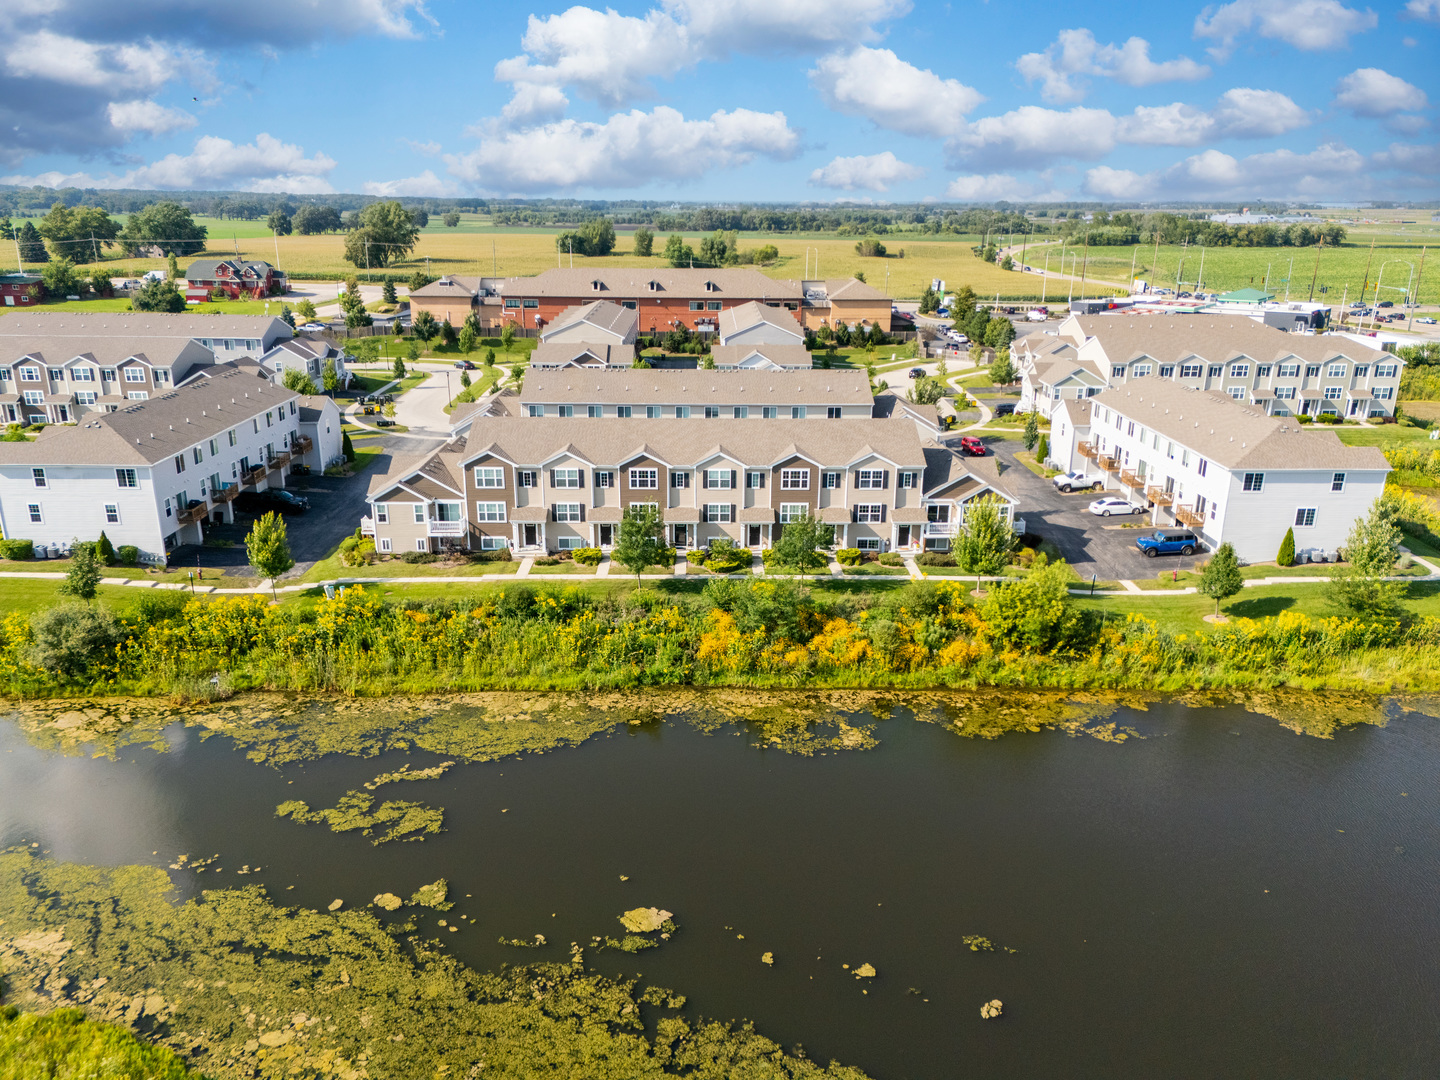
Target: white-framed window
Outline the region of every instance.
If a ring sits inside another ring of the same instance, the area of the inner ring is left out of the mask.
[[[585,541],[579,537],[563,537],[556,537],[556,544],[558,549],[563,550],[577,549],[585,546]]]
[[[237,445],[238,441],[238,433],[236,429],[230,429],[227,433],[228,442],[229,446],[233,447]]]
[[[552,486],[561,489],[575,489],[581,487],[580,469],[575,468],[552,469]]]
[[[143,401],[148,400],[148,391],[129,391],[127,394],[127,399],[133,401]]]
[[[209,440],[209,451],[212,457],[217,456],[219,449],[218,439],[213,438]]]
[[[1264,476],[1264,472],[1251,472],[1243,474],[1242,489],[1245,492],[1253,492],[1257,493],[1263,491]]]
[[[1197,463],[1197,467],[1196,471],[1199,476],[1206,476],[1208,467],[1208,463],[1206,459],[1200,458]]]
[[[1347,372],[1347,365],[1343,362],[1336,362],[1329,365],[1327,369],[1327,377],[1332,378],[1342,378],[1346,376]]]
[[[40,382],[40,368],[33,366],[23,366],[19,368],[19,381]]]
[[[426,519],[426,513],[425,506],[420,503],[414,503],[412,507],[414,524],[423,524]]]
[[[502,502],[476,502],[476,522],[506,522],[506,504]]]
[[[690,487],[690,474],[686,471],[672,471],[670,475],[672,488],[683,489]]]
[[[1242,386],[1232,386],[1228,388],[1229,396],[1238,401],[1243,400],[1246,394],[1246,387]]]
[[[810,486],[810,471],[807,467],[803,469],[781,469],[781,490],[808,490]]]
[[[842,474],[838,471],[826,471],[822,473],[822,487],[828,489],[838,489],[841,485],[841,478]]]
[[[876,490],[886,488],[886,470],[871,470],[863,469],[857,470],[856,487],[863,490],[870,489]]]
[[[567,418],[573,418],[574,414],[574,406],[566,404],[557,406],[557,416]]]
[[[779,519],[782,524],[790,523],[808,516],[808,505],[804,503],[781,503],[779,509]]]
[[[807,415],[807,406],[791,406],[791,419],[804,419]]]
[[[137,473],[135,469],[127,468],[117,468],[115,471],[118,488],[138,488],[138,483]]]
[[[1373,391],[1374,398],[1378,400],[1389,400],[1394,397],[1395,387],[1376,387]]]
[[[1317,364],[1306,365],[1305,370],[1305,374],[1306,378],[1315,378],[1319,376],[1321,369],[1321,365]]]
[[[733,409],[733,419],[748,419],[748,406],[735,406]]]
[[[532,470],[523,470],[517,472],[517,486],[523,488],[531,488],[536,487],[536,473]]]
[[[1197,378],[1202,377],[1202,366],[1199,364],[1188,363],[1180,365],[1180,377],[1184,379]]]
[[[25,390],[23,393],[23,399],[25,404],[35,406],[43,405],[44,401],[44,392],[39,390]]]
[[[1271,365],[1266,364],[1262,364],[1256,366],[1256,374],[1258,378],[1269,378],[1271,375],[1272,369]]]
[[[502,488],[504,484],[504,470],[500,467],[474,467],[474,482],[476,488]]]
[[[480,546],[481,550],[499,550],[508,547],[508,542],[506,538],[494,536],[482,536],[480,539]]]
[[[1112,365],[1112,378],[1124,378],[1126,373],[1125,365],[1121,364]]]
[[[720,410],[718,406],[704,406],[704,418],[710,419],[720,417]]]
[[[102,368],[100,373],[102,380],[112,382],[116,381],[116,369],[112,368]]]
[[[842,407],[836,406],[827,407],[827,419],[839,419],[843,417],[843,411]]]
[[[1275,394],[1277,400],[1293,400],[1296,396],[1296,387],[1276,387]]]
[[[105,519],[107,524],[120,524],[120,518],[118,504],[105,504],[104,509]]]
[[[378,548],[380,552],[389,553],[392,549],[392,542],[390,538],[380,538],[378,542]]]
[[[559,522],[579,522],[581,518],[581,503],[556,503],[553,507],[554,521]]]
[[[81,365],[71,369],[71,377],[74,382],[91,382],[95,381],[93,368]]]
[[[878,523],[884,521],[884,504],[856,504],[855,509],[856,521],[862,523]]]
[[[599,405],[591,405],[587,407],[587,418],[601,418],[603,415],[603,408]]]
[[[690,414],[690,406],[676,406],[674,409],[674,418],[681,419],[689,418]]]
[[[633,414],[633,410],[632,406],[626,405],[621,405],[616,407],[616,418],[631,418]]]
[[[388,524],[389,520],[388,504],[378,503],[374,507],[376,522],[380,524]]]
[[[1278,365],[1277,370],[1277,377],[1286,378],[1298,377],[1300,373],[1300,365],[1297,363],[1283,363]]]
[[[30,523],[39,524],[43,524],[43,516],[41,504],[28,504],[28,515]]]
[[[527,406],[528,416],[532,418],[544,417],[544,405],[531,404]]]
[[[732,505],[727,503],[706,503],[704,509],[706,522],[727,523],[732,522]]]
[[[1376,378],[1394,378],[1398,370],[1398,365],[1394,364],[1376,364],[1374,373]]]
[[[1324,400],[1340,400],[1344,394],[1344,388],[1337,386],[1325,387],[1324,394]]]
[[[1223,365],[1211,365],[1208,369],[1208,377],[1213,378],[1217,378],[1221,376],[1223,372]]]
[[[1316,508],[1297,508],[1295,515],[1294,522],[1294,527],[1313,527],[1315,523],[1316,512]]]
[[[1361,364],[1355,366],[1354,373],[1355,377],[1363,379],[1369,376],[1369,365]]]
[[[146,382],[145,372],[142,367],[133,365],[124,368],[124,382],[141,383]]]
[[[1332,477],[1332,492],[1343,492],[1345,484],[1346,474],[1343,472],[1335,472]]]
[[[629,472],[629,486],[633,489],[658,489],[658,470],[654,468],[631,468]]]
[[[776,419],[778,416],[778,411],[777,407],[762,407],[762,419]]]
[[[747,488],[754,489],[763,489],[765,486],[765,478],[766,474],[762,471],[749,471],[746,475],[746,482]]]
[[[1241,363],[1236,363],[1231,365],[1230,372],[1230,377],[1235,378],[1248,378],[1250,374],[1250,365]]]
[[[881,542],[879,538],[872,537],[855,538],[854,545],[858,550],[867,551],[879,551],[881,547]]]
[[[654,419],[655,418],[661,418],[662,414],[662,407],[658,406],[646,406],[646,418]]]
[[[1133,371],[1134,377],[1146,377],[1152,374],[1153,367],[1150,363],[1138,363],[1134,365]]]
[[[595,486],[599,488],[613,488],[615,485],[615,474],[613,471],[597,470],[593,473]]]
[[[428,552],[429,548],[429,541],[425,538],[416,538],[415,543],[415,550],[422,552]]]
[[[905,489],[912,489],[918,487],[919,477],[919,473],[903,471],[898,474],[898,483],[900,488]]]
[[[203,463],[203,449],[199,446],[192,447],[192,455],[193,461],[196,465]]]
[[[183,454],[179,454],[173,459],[175,467],[175,471],[178,473],[183,473],[186,468],[185,460]]]
[[[710,489],[729,489],[731,485],[732,470],[726,469],[706,469],[706,487]]]
[[[39,488],[47,488],[47,481],[44,468],[32,468],[32,476],[34,487]]]

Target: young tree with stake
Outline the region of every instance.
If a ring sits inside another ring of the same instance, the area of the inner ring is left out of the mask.
[[[999,511],[1004,502],[996,496],[987,496],[965,505],[962,530],[955,547],[957,566],[967,573],[976,575],[976,593],[981,592],[981,577],[998,575],[1009,563],[1016,541],[1009,522]]]
[[[275,588],[275,578],[295,566],[289,547],[286,525],[282,516],[272,511],[257,519],[246,539],[247,556],[250,564],[262,577],[270,579],[272,587],[272,598],[279,600]]]
[[[650,504],[628,506],[619,525],[619,534],[611,552],[612,560],[619,563],[635,574],[639,585],[641,572],[647,567],[656,564],[663,556],[663,526],[659,510]]]
[[[1203,569],[1198,588],[1199,593],[1216,600],[1214,616],[1218,621],[1220,615],[1220,603],[1241,591],[1245,584],[1233,546],[1228,542],[1223,542]]]

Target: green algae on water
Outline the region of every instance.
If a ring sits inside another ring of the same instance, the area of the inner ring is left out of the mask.
[[[342,795],[336,807],[313,812],[305,801],[291,800],[278,805],[275,816],[288,817],[300,824],[326,822],[333,832],[359,831],[376,845],[395,840],[408,841],[423,840],[426,834],[437,834],[443,830],[443,808],[432,808],[422,803],[395,800],[385,802],[376,807],[374,796],[352,791]]]
[[[364,789],[372,791],[383,785],[403,781],[415,781],[433,779],[440,777],[454,765],[454,761],[446,761],[436,766],[426,769],[411,770],[408,763],[399,770],[382,774],[365,784]]]
[[[410,897],[408,904],[426,907],[441,911],[447,911],[453,908],[454,904],[447,901],[448,882],[442,878],[431,884],[421,887]]]

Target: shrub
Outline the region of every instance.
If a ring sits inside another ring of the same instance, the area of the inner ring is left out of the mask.
[[[572,550],[570,554],[576,563],[586,566],[598,566],[604,555],[599,547],[587,547]]]
[[[122,545],[117,550],[117,557],[120,564],[128,566],[135,566],[139,561],[140,553],[137,545]]]
[[[891,552],[887,552],[879,555],[878,560],[880,564],[888,566],[903,566],[904,562],[903,558],[899,553]]]
[[[850,547],[838,549],[836,555],[837,561],[843,566],[858,566],[862,560],[862,553],[859,548]]]
[[[82,676],[91,665],[112,658],[116,646],[125,636],[124,626],[107,610],[80,602],[69,602],[52,607],[34,616],[31,621],[33,641],[28,658],[31,664],[73,679]]]
[[[0,557],[17,561],[34,559],[34,546],[33,541],[24,539],[10,539],[8,540],[0,540]]]
[[[924,566],[953,567],[957,565],[955,557],[948,553],[928,551],[919,555],[916,560],[917,564]]]
[[[548,555],[536,557],[533,564],[537,566],[555,566],[561,564],[564,560],[556,555],[546,554]]]
[[[507,562],[512,561],[512,554],[508,546],[503,548],[470,552],[469,559],[473,562]]]
[[[435,553],[418,551],[407,551],[400,555],[401,561],[410,564],[427,564],[436,562],[440,560],[441,556]]]
[[[1313,422],[1313,417],[1302,414],[1296,414],[1294,418],[1298,424],[1305,425]]]
[[[109,566],[114,565],[116,558],[116,551],[103,529],[96,544],[96,553],[104,565]]]
[[[1295,542],[1293,528],[1289,528],[1283,540],[1276,558],[1277,565],[1284,567],[1292,566],[1295,561]]]

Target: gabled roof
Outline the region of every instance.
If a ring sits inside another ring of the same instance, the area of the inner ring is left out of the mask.
[[[638,324],[637,309],[624,307],[620,304],[603,300],[598,300],[566,308],[547,324],[541,334],[541,341],[546,342],[553,336],[583,323],[588,329],[592,328],[601,336],[596,340],[602,340],[606,336],[624,339],[631,335]]]
[[[813,365],[813,358],[803,343],[777,345],[759,343],[740,345],[713,345],[710,353],[718,368],[745,368],[753,370],[769,369],[790,370],[809,368]]]
[[[409,297],[422,299],[429,298],[439,298],[460,299],[473,298],[479,290],[481,279],[477,277],[467,277],[455,275],[446,275],[437,280],[409,293]]]
[[[802,299],[798,282],[775,280],[755,270],[732,268],[673,268],[607,267],[603,268],[559,268],[547,270],[536,276],[508,278],[498,283],[497,292],[504,297],[631,299],[660,295],[680,299],[712,299],[739,302],[752,299]]]
[[[629,368],[634,364],[635,346],[630,344],[605,344],[586,342],[559,342],[551,341],[538,344],[531,354],[530,362],[533,367],[540,368],[578,367],[591,368]]]
[[[782,307],[773,307],[755,300],[722,310],[718,320],[719,336],[723,346],[729,337],[766,323],[792,336],[797,343],[804,343],[804,333],[795,315]]]
[[[520,394],[523,403],[572,404],[689,405],[695,407],[744,405],[815,406],[871,404],[872,398],[864,370],[819,369],[774,371],[682,369],[645,369],[623,368],[603,370],[531,367]]]
[[[97,340],[107,338],[155,338],[176,337],[195,340],[221,338],[264,339],[271,336],[291,337],[294,331],[278,317],[213,314],[193,314],[48,311],[42,310],[9,313],[0,319],[0,350],[11,351],[4,343],[11,338],[85,338]]]
[[[852,277],[847,279],[826,279],[825,284],[827,298],[832,301],[878,301],[889,302],[889,298],[882,292],[869,284]]]
[[[227,268],[231,277],[238,278],[250,276],[263,281],[275,268],[263,261],[248,261],[236,259],[223,259],[221,260],[198,260],[191,263],[184,274],[187,280],[215,279],[220,277],[218,270],[222,266]]]
[[[962,501],[970,499],[988,488],[1014,505],[1019,501],[999,477],[998,458],[988,456],[980,458],[962,457],[954,451],[944,447],[930,446],[924,449],[926,464],[923,482],[924,497],[950,499]]]
[[[1388,358],[1380,351],[1335,335],[1292,334],[1247,318],[1217,314],[1142,314],[1110,315],[1071,316],[1069,321],[1090,341],[1095,342],[1106,357],[1117,362],[1140,351],[1168,359],[1193,355],[1217,364],[1234,352],[1259,359],[1289,353],[1309,362],[1321,362],[1337,355],[1359,363],[1371,363]]]

